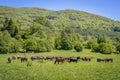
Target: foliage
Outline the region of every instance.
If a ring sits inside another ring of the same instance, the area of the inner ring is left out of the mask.
[[[38,8],[14,8],[2,6],[0,6],[0,31],[2,35],[5,31],[8,31],[9,32],[5,34],[9,34],[8,41],[6,39],[1,39],[1,44],[2,44],[0,47],[4,47],[5,50],[2,52],[6,51],[6,53],[17,52],[22,49],[31,50],[35,52],[42,52],[51,51],[52,49],[56,49],[71,50],[76,44],[77,43],[85,44],[88,40],[94,40],[91,42],[89,41],[85,46],[95,52],[100,52],[99,45],[99,44],[104,43],[114,44],[117,50],[119,51],[119,48],[117,44],[119,44],[120,43],[115,40],[116,37],[119,37],[120,33],[119,30],[120,26],[120,22],[118,21],[111,20],[111,19],[96,15],[84,12],[83,11],[69,10],[54,11]],[[109,39],[111,42],[106,41]],[[97,41],[97,43],[95,42],[93,41]],[[6,45],[4,46],[2,46],[2,45]],[[19,45],[21,46],[16,46]]]
[[[74,48],[77,52],[81,52],[83,49],[83,47],[81,43],[79,43],[75,45]]]
[[[87,42],[86,47],[88,49],[92,49],[93,47],[96,43],[95,41],[91,40]]]
[[[24,45],[24,47],[23,48],[27,50],[25,51],[36,51],[37,47],[37,43],[35,39],[30,38],[30,39],[25,40]]]
[[[104,35],[98,35],[97,39],[97,43],[100,43],[98,44],[102,43],[106,43],[106,40]]]
[[[7,30],[9,32],[12,37],[14,37],[18,32],[18,26],[15,20],[12,19],[8,20],[8,18],[5,18],[4,27],[3,25],[2,31]]]

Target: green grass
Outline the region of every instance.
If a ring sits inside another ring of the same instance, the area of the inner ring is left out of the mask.
[[[55,51],[42,53],[34,54],[10,54],[0,55],[0,80],[119,80],[120,78],[120,55],[113,54],[109,55],[105,55],[97,53],[93,53],[88,50],[84,50],[83,52],[78,53],[74,51],[69,51],[59,50],[61,51],[56,50]],[[85,62],[80,60],[78,63],[68,63],[67,61],[62,64],[54,64],[54,61],[31,61],[30,58],[32,55],[53,56],[78,56],[83,57],[87,56],[89,57],[93,57],[92,61],[90,62]],[[21,63],[19,60],[15,60],[10,64],[7,63],[7,58],[13,55],[17,56],[20,55],[24,55],[28,57],[29,57],[29,60],[32,64],[32,66],[28,66],[27,68],[27,62],[25,62]],[[110,57],[114,59],[113,63],[106,63],[102,62],[100,63],[96,62],[96,58],[99,57]]]

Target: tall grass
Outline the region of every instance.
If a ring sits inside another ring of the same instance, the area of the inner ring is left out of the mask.
[[[88,50],[84,50],[83,52],[79,52],[79,53],[74,51],[54,50],[56,51],[41,53],[23,54],[17,53],[19,54],[8,54],[0,55],[0,80],[119,80],[120,78],[120,55],[113,54],[109,55],[105,55],[97,53],[93,53]],[[36,60],[37,61],[32,61],[31,62],[30,57],[34,55],[51,56],[78,56],[83,57],[87,56],[89,57],[93,57],[92,61],[90,62],[85,62],[80,60],[78,63],[71,63],[67,62],[67,61],[62,64],[54,64],[54,61],[45,61],[47,60],[42,61]],[[19,60],[15,60],[10,64],[7,63],[7,58],[13,55],[17,56],[20,55],[24,55],[28,57],[29,58],[29,62],[33,63],[32,64],[31,66],[27,66],[27,62],[25,62],[21,63]],[[95,59],[99,57],[110,57],[114,59],[113,63],[109,62],[109,63],[100,62],[99,64]]]

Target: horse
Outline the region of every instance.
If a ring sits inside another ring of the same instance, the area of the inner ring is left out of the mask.
[[[39,58],[36,56],[32,56],[31,58],[32,62],[33,60],[37,60]]]
[[[12,60],[16,60],[16,57],[14,56],[12,56]]]
[[[34,60],[44,60],[46,58],[43,56],[32,56],[31,58],[32,62]]]
[[[8,63],[11,63],[12,59],[12,57],[8,57]]]
[[[69,57],[69,62],[76,62],[77,64],[78,60],[79,59],[81,58],[79,57]]]
[[[51,62],[54,58],[54,56],[48,56],[44,58],[46,59],[44,60],[51,60]]]
[[[97,58],[97,62],[113,62],[113,58]]]
[[[97,62],[104,62],[105,60],[105,58],[97,58]]]
[[[18,56],[17,58],[18,60],[22,58],[22,56]]]
[[[91,59],[92,58],[85,57],[84,58],[80,58],[84,61],[89,61],[90,63]]]
[[[62,64],[65,60],[65,58],[63,57],[55,57],[55,62],[54,63],[55,65],[57,61],[58,63],[58,65],[60,61]]]
[[[21,62],[26,61],[27,63],[28,58],[26,57],[21,57]]]
[[[107,58],[106,57],[105,62],[113,62],[113,58]]]

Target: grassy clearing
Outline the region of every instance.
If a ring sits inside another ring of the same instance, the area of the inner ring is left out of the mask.
[[[16,54],[15,53],[15,56],[21,55],[25,55],[29,57],[29,61],[32,62],[32,66],[25,66],[28,64],[25,62],[22,63],[18,60],[13,61],[10,65],[9,63],[8,65],[7,60],[8,57],[13,55],[14,54],[10,54],[0,55],[0,80],[119,80],[120,78],[120,67],[119,69],[120,61],[120,55],[114,55],[116,54],[109,55],[105,55],[97,53],[92,53],[88,50],[84,50],[83,52],[78,53],[74,51],[62,51],[55,50],[55,51],[43,53],[33,54]],[[92,61],[90,62],[84,62],[80,60],[78,63],[70,63],[66,62],[62,64],[54,64],[54,61],[31,61],[30,58],[33,55],[52,56],[78,56],[83,57],[87,56],[89,57],[93,57]],[[102,62],[100,63],[96,62],[96,58],[98,57],[110,57],[114,59],[114,62],[112,63],[106,63]]]

